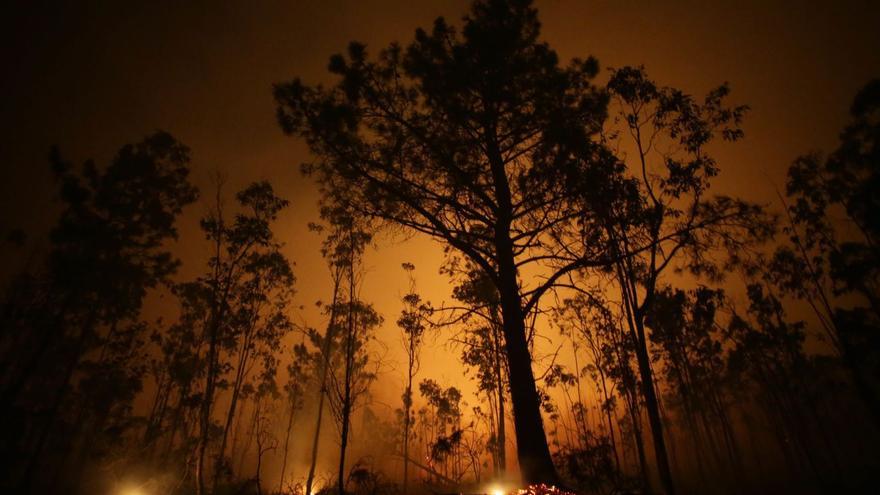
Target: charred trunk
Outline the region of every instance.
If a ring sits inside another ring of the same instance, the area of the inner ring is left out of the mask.
[[[527,341],[525,324],[512,255],[508,255],[508,263],[502,262],[500,268],[502,283],[500,288],[505,346],[508,365],[508,372],[519,465],[523,481],[528,484],[559,484],[546,438],[540,410],[540,402],[531,365],[532,360]]]

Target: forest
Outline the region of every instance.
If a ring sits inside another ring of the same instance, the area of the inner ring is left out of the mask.
[[[563,58],[545,38],[538,6],[530,0],[474,0],[451,21],[441,16],[402,42],[350,43],[327,61],[320,79],[298,75],[261,82],[282,147],[302,147],[302,160],[285,162],[284,177],[257,171],[244,181],[196,162],[200,153],[170,131],[152,130],[87,160],[54,146],[42,162],[53,203],[46,228],[18,222],[10,209],[0,224],[4,267],[0,304],[0,491],[19,494],[495,495],[873,493],[880,482],[880,118],[880,78],[864,79],[838,110],[847,117],[829,146],[786,157],[783,183],[761,200],[730,192],[725,174],[739,166],[726,150],[749,145],[748,122],[754,110],[736,95],[736,72],[704,91],[658,79],[638,60],[612,67],[591,56]],[[310,188],[290,190],[287,179]]]

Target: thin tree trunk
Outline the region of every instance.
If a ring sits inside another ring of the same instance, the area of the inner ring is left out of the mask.
[[[196,495],[202,495],[204,492],[204,460],[207,447],[210,422],[211,405],[213,398],[216,369],[216,362],[218,323],[211,323],[210,330],[208,356],[208,366],[206,376],[206,383],[205,392],[202,398],[200,414],[200,431],[197,449],[196,474]]]
[[[643,393],[650,426],[652,431],[652,436],[657,466],[661,482],[667,495],[674,495],[675,491],[668,459],[658,401],[655,390],[646,344],[643,324],[636,318],[636,327],[638,334],[638,339],[636,352],[642,383]]]
[[[338,495],[345,495],[345,459],[348,443],[352,402],[352,387],[356,332],[355,301],[354,250],[353,239],[350,247],[349,272],[349,299],[344,378],[341,415],[340,451],[338,478]]]
[[[305,495],[312,495],[312,490],[317,460],[320,434],[324,407],[325,397],[327,393],[326,387],[327,377],[330,365],[330,350],[333,334],[336,324],[338,298],[338,294],[341,276],[341,272],[337,268],[337,272],[334,275],[334,283],[332,301],[330,308],[330,317],[322,346],[322,359],[320,389],[315,431],[312,444],[311,455],[311,461],[306,483]]]
[[[254,321],[247,334],[244,336],[238,358],[235,380],[233,384],[232,393],[218,453],[217,453],[213,479],[212,484],[212,491],[216,492],[221,472],[219,468],[223,463],[230,430],[234,419],[242,385],[247,373],[247,365],[250,354],[249,350],[252,338],[253,327]]]
[[[497,431],[497,450],[499,475],[503,477],[506,472],[506,438],[505,415],[504,386],[504,378],[503,373],[501,336],[497,324],[493,322],[492,327],[494,346],[493,358],[495,362],[495,368],[497,392],[497,406],[498,410],[497,415],[498,420]]]
[[[604,401],[601,407],[604,410],[608,425],[611,444],[615,459],[615,466],[619,474],[621,469],[616,440],[613,425],[610,407],[607,407],[609,403],[609,396],[604,372],[597,366],[601,382],[602,392]]]
[[[290,406],[290,411],[287,424],[285,436],[284,450],[279,483],[279,494],[283,492],[283,486],[288,456],[289,443],[296,409],[296,398],[292,398]]]
[[[411,344],[408,365],[408,378],[406,390],[406,401],[404,409],[405,416],[404,421],[404,436],[403,453],[404,457],[403,480],[403,490],[404,494],[408,494],[409,486],[408,479],[409,457],[409,444],[411,424],[411,416],[413,369],[413,349]]]

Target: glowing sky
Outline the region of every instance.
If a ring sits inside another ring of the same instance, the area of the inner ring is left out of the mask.
[[[49,145],[58,143],[66,155],[79,161],[90,156],[104,162],[120,145],[137,140],[156,129],[166,129],[193,149],[195,181],[206,191],[215,169],[228,176],[230,193],[252,180],[269,179],[293,205],[277,225],[290,257],[297,263],[298,303],[307,307],[297,318],[319,326],[313,302],[327,296],[328,276],[318,252],[317,236],[306,231],[306,223],[316,219],[314,188],[298,174],[298,164],[309,158],[303,143],[284,137],[275,122],[270,84],[299,76],[310,83],[325,80],[327,57],[355,38],[377,49],[394,40],[409,41],[416,26],[427,26],[440,14],[456,22],[466,9],[467,1],[317,1],[285,2],[175,2],[145,2],[138,7],[124,1],[50,7],[32,2],[1,16],[3,63],[0,162],[5,170],[0,184],[1,228],[45,226],[53,213],[46,156]],[[870,77],[880,76],[880,2],[826,2],[811,7],[807,2],[588,1],[538,0],[545,37],[564,60],[574,56],[596,55],[603,67],[642,63],[657,81],[698,94],[725,80],[733,87],[732,100],[753,107],[746,121],[746,140],[718,151],[722,174],[716,189],[766,203],[774,200],[774,185],[782,187],[785,168],[798,153],[832,147],[852,96]],[[406,281],[400,262],[415,262],[420,289],[436,303],[448,296],[447,287],[436,273],[441,257],[435,245],[417,239],[369,253],[364,295],[386,317],[383,340],[388,347],[389,366],[401,357],[396,319]],[[206,207],[198,205],[187,211],[177,252],[187,262],[181,276],[193,276],[207,252],[195,223]],[[461,372],[450,364],[454,357],[437,339],[420,373],[447,383],[461,382]],[[392,390],[387,399],[399,397],[399,390]],[[389,377],[401,375],[389,367]]]

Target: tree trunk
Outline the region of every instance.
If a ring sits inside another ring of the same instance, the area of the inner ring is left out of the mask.
[[[215,376],[216,372],[218,323],[212,323],[210,329],[207,370],[206,375],[206,384],[201,406],[200,415],[200,432],[197,450],[196,475],[196,495],[202,495],[204,492],[204,461],[208,440],[210,421],[211,405],[213,397]]]
[[[650,479],[644,447],[644,441],[642,433],[642,428],[639,408],[637,406],[637,398],[633,397],[630,401],[629,410],[629,415],[631,420],[633,431],[633,437],[635,442],[641,477],[646,491],[650,493]]]
[[[338,476],[338,491],[339,495],[345,495],[345,478],[344,474],[345,466],[345,458],[348,441],[349,431],[349,420],[350,410],[348,406],[343,405],[341,436],[339,465]]]
[[[413,365],[412,350],[411,348],[408,369],[408,380],[405,394],[404,415],[405,413],[404,424],[403,454],[404,458],[403,481],[403,493],[408,495],[408,479],[409,457],[409,442],[411,426],[412,383],[413,377]]]
[[[316,426],[312,446],[310,467],[307,478],[305,495],[312,495],[312,489],[316,467],[320,433],[323,413],[326,390],[324,390],[326,378],[322,385],[319,398],[318,409],[316,417]]]
[[[502,353],[501,338],[497,325],[493,324],[492,328],[494,344],[494,351],[495,369],[497,389],[497,403],[498,413],[497,438],[498,474],[503,477],[506,472],[506,443],[505,420],[504,381],[502,369]]]
[[[295,397],[291,399],[290,410],[285,436],[284,450],[280,476],[278,494],[283,493],[283,485],[287,462],[290,437],[291,432],[294,421],[294,419],[296,408],[296,401],[299,400]]]
[[[601,407],[604,411],[608,426],[611,445],[614,455],[616,471],[618,471],[617,475],[621,471],[621,467],[615,435],[613,425],[611,410],[609,406],[609,394],[607,388],[605,375],[603,370],[597,366],[599,373],[603,398],[603,403]]]
[[[523,480],[526,484],[559,484],[547,442],[540,410],[540,402],[531,365],[532,361],[527,342],[525,324],[515,274],[511,273],[506,275],[502,270],[502,279],[506,279],[501,294],[505,341],[516,437],[518,459]],[[510,259],[512,266],[512,255]]]
[[[674,495],[675,491],[667,454],[659,408],[659,404],[655,391],[645,337],[644,326],[639,316],[634,314],[637,333],[636,351],[646,408],[651,429],[658,472],[666,495]]]
[[[340,452],[338,479],[338,495],[345,495],[345,459],[348,442],[352,405],[352,382],[354,378],[354,359],[356,332],[355,304],[354,249],[352,241],[349,264],[349,296],[345,362],[342,404],[341,413]]]
[[[337,271],[334,277],[334,283],[332,300],[330,308],[330,317],[322,346],[322,359],[320,388],[318,408],[316,418],[316,424],[311,453],[311,461],[306,483],[305,495],[312,495],[312,490],[316,466],[325,397],[327,392],[326,388],[327,376],[330,364],[330,350],[335,324],[337,308],[339,286],[341,277],[341,273]]]
[[[528,345],[521,295],[519,291],[518,272],[513,252],[513,243],[510,236],[511,223],[513,219],[513,208],[508,180],[494,128],[488,127],[487,153],[492,171],[496,199],[498,203],[497,216],[494,232],[494,245],[498,268],[496,284],[500,295],[504,337],[508,364],[508,373],[514,418],[518,460],[523,481],[528,484],[539,484],[558,485],[558,479],[547,442],[540,410],[540,402],[531,365],[532,360]]]
[[[230,430],[234,420],[241,389],[245,378],[246,379],[248,359],[250,355],[251,333],[245,334],[238,357],[238,363],[235,375],[230,402],[218,453],[217,453],[213,479],[212,484],[212,491],[216,492],[221,472],[220,468],[223,463]],[[249,331],[254,331],[252,327]]]

